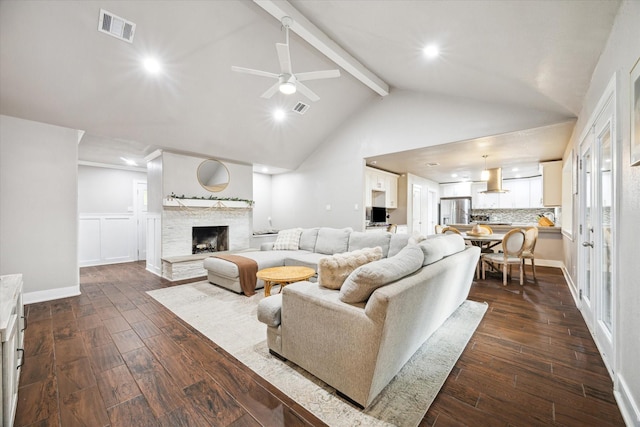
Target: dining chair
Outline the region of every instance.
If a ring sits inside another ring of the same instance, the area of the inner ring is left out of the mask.
[[[526,259],[530,259],[533,273],[534,280],[536,280],[534,253],[535,248],[538,236],[538,227],[530,227],[525,230],[525,238],[522,252],[520,256],[522,263],[523,269],[526,264]]]
[[[395,224],[389,224],[386,231],[392,233],[397,233],[397,225]]]
[[[435,225],[435,233],[438,234],[442,234],[443,230],[445,227],[439,224]]]
[[[503,275],[503,285],[507,286],[507,278],[512,265],[518,265],[520,270],[520,285],[523,285],[523,268],[522,261],[520,257],[522,253],[525,237],[525,231],[521,229],[513,229],[506,233],[502,241],[503,253],[486,253],[481,255],[482,267],[482,278],[486,279],[486,266],[495,264],[502,265]]]
[[[454,227],[448,226],[449,227],[444,227],[442,231],[442,234],[457,234],[461,235],[461,233],[458,229]]]

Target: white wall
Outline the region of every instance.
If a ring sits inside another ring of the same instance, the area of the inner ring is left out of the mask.
[[[77,219],[77,131],[70,129],[0,115],[0,228],[0,274],[23,273],[26,303],[75,295],[79,294],[79,279],[77,255],[78,224]]]
[[[614,73],[618,72],[617,109],[619,163],[617,169],[619,173],[618,192],[617,232],[614,236],[617,259],[617,293],[614,305],[616,324],[616,347],[617,359],[614,366],[616,373],[615,384],[618,402],[629,425],[640,425],[640,365],[637,360],[640,353],[640,342],[638,330],[640,323],[640,263],[638,263],[637,244],[640,233],[640,166],[630,167],[630,71],[640,56],[640,1],[624,1],[620,8],[611,35],[596,67],[567,152],[578,147],[580,136],[589,124],[597,103]],[[577,256],[577,246],[581,241],[575,238],[574,242],[565,242],[570,251],[565,262],[573,262]]]
[[[252,166],[229,162],[230,161],[222,161],[229,171],[230,179],[229,184],[223,191],[212,193],[205,189],[199,184],[196,174],[199,165],[206,158],[195,157],[167,152],[162,153],[162,182],[164,192],[163,197],[165,197],[173,192],[177,195],[204,197],[208,197],[212,195],[216,197],[229,197],[247,199],[252,199],[253,195],[253,175]]]
[[[78,209],[81,214],[98,213],[116,213],[120,214],[130,212],[134,206],[133,187],[134,181],[147,181],[147,172],[143,172],[79,165],[78,170]]]
[[[337,129],[295,172],[273,176],[273,218],[275,228],[319,226],[351,227],[358,229],[362,228],[363,180],[364,157],[384,154],[542,126],[566,120],[565,117],[523,108],[483,103],[467,99],[418,94],[402,91],[393,91],[391,95],[379,100],[357,116],[349,119],[342,127]],[[361,207],[357,210],[353,210],[356,203]]]
[[[272,177],[269,175],[258,173],[253,173],[253,199],[255,202],[253,209],[253,231],[262,231],[269,230],[273,228],[270,224],[269,218],[271,218],[272,200]]]

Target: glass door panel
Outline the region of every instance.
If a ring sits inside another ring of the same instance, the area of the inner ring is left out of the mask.
[[[598,137],[599,145],[599,161],[600,165],[599,169],[600,179],[598,180],[600,188],[598,193],[600,197],[599,209],[600,227],[598,227],[599,235],[597,241],[599,246],[600,262],[601,267],[600,281],[601,299],[600,297],[599,319],[610,335],[612,330],[612,236],[611,232],[612,226],[612,197],[613,193],[612,170],[611,132],[608,126],[603,133]]]

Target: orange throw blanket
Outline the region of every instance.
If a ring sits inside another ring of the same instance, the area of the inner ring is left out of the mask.
[[[212,256],[234,263],[238,267],[239,275],[239,282],[244,294],[248,296],[254,295],[256,286],[257,279],[256,274],[258,270],[257,262],[252,259],[237,255],[225,254],[212,255]]]

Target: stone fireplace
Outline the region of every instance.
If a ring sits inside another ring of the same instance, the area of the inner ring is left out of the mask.
[[[228,243],[228,226],[194,226],[192,229],[192,254],[209,253],[223,251],[227,251],[229,246]]]
[[[196,277],[206,276],[206,270],[202,267],[203,259],[217,252],[245,250],[250,247],[250,240],[252,233],[251,209],[243,208],[217,208],[194,206],[185,207],[169,206],[163,206],[160,241],[162,254],[161,259],[162,266],[160,274],[167,279],[173,281]]]

